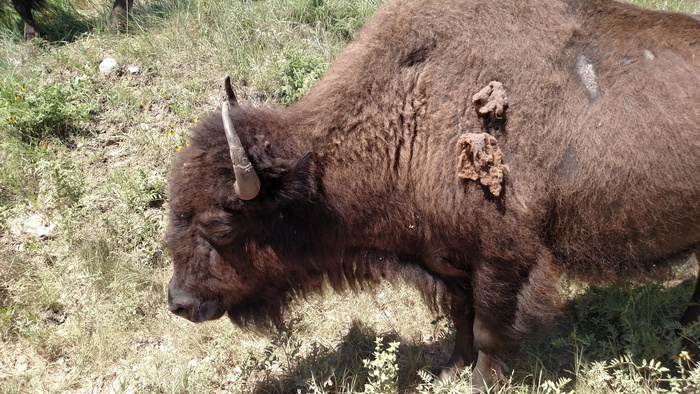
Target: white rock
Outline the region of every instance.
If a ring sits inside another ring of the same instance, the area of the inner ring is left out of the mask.
[[[128,69],[128,71],[132,74],[138,73],[140,70],[141,69],[137,66],[129,66]]]
[[[50,236],[56,227],[56,223],[49,221],[45,219],[40,215],[34,215],[22,222],[22,228],[21,232],[27,234],[34,235],[38,237],[46,237]]]
[[[100,64],[99,67],[99,71],[105,75],[110,74],[113,70],[118,64],[118,63],[115,58],[107,57],[109,58],[105,58]]]

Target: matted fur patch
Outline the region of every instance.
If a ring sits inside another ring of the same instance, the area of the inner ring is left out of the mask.
[[[499,196],[502,189],[503,175],[508,169],[507,165],[502,164],[502,153],[495,138],[487,133],[467,133],[459,137],[458,146],[461,152],[459,158],[458,170],[457,174],[459,178],[474,180],[479,180],[481,184],[487,186],[490,192],[495,196]]]
[[[491,81],[489,84],[472,97],[472,101],[478,113],[483,116],[492,113],[496,118],[500,118],[503,114],[508,104],[505,89],[502,83],[497,81]]]

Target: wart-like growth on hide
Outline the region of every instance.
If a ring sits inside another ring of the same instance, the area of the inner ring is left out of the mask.
[[[490,192],[495,196],[499,196],[502,189],[503,175],[508,169],[507,165],[502,164],[502,153],[495,138],[487,133],[468,133],[461,135],[458,141],[458,146],[460,150],[458,169],[457,175],[462,179],[479,180],[481,184],[487,186]]]
[[[471,97],[471,102],[477,115],[481,122],[482,131],[490,134],[494,136],[504,136],[506,133],[506,123],[507,125],[506,113],[508,105],[508,101],[504,84],[498,81],[491,81],[483,88]]]
[[[489,84],[472,97],[472,102],[475,106],[478,113],[483,116],[492,113],[494,117],[501,118],[508,104],[505,88],[504,88],[502,83],[497,81],[491,81]]]

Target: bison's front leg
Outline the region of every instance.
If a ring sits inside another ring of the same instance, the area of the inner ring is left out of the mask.
[[[33,39],[34,38],[40,37],[39,33],[36,30],[33,20],[31,22],[29,21],[25,21],[24,33],[25,37],[25,41],[29,41]]]
[[[485,392],[489,388],[496,386],[504,377],[502,371],[503,363],[496,354],[500,347],[497,335],[492,334],[477,317],[472,319],[473,313],[453,318],[456,330],[455,345],[447,367],[440,373],[439,380],[443,382],[453,379],[464,367],[473,366],[472,380],[475,393]],[[474,366],[474,348],[475,342],[479,352]]]
[[[681,324],[685,326],[691,323],[697,322],[700,318],[700,274],[696,281],[695,289],[691,299],[691,302],[684,313],[680,320]],[[700,264],[700,249],[694,251],[696,261]]]
[[[28,41],[36,37],[40,37],[35,27],[35,22],[32,13],[32,7],[34,4],[34,0],[13,0],[12,2],[14,7],[23,19],[24,23],[24,30],[25,40]]]
[[[514,255],[512,259],[494,256],[477,265],[472,280],[472,286],[474,290],[474,344],[478,352],[472,380],[476,391],[495,386],[504,379],[502,357],[514,353],[524,340],[534,339],[559,311],[558,284],[559,273],[554,265],[548,252],[543,248],[539,250],[532,250],[532,255]],[[528,250],[524,247],[515,250]]]
[[[474,361],[474,352],[473,311],[464,313],[455,313],[452,318],[456,333],[454,347],[450,358],[447,363],[447,366],[440,371],[439,380],[442,382],[448,381],[456,377],[464,367],[471,366]]]
[[[133,0],[115,0],[113,5],[111,26],[113,30],[118,31],[124,31],[131,9],[133,5]]]
[[[477,315],[474,323],[475,341],[478,351],[477,361],[472,374],[472,382],[475,392],[484,392],[488,389],[498,385],[498,382],[504,380],[504,376],[502,371],[504,364],[497,355],[503,347],[497,334],[488,329]]]
[[[503,377],[501,370],[503,364],[495,354],[496,350],[500,346],[496,335],[491,334],[478,317],[475,317],[472,289],[461,291],[451,291],[452,297],[448,310],[456,330],[454,348],[446,366],[440,371],[439,382],[446,382],[455,378],[466,367],[474,368],[472,379],[475,393],[480,393],[491,387],[495,386]],[[475,344],[479,351],[475,365]]]

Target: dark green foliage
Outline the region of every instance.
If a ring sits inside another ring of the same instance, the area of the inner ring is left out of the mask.
[[[276,98],[280,103],[289,104],[301,98],[310,88],[315,81],[318,80],[327,67],[321,59],[300,51],[290,50],[285,57],[286,62],[285,66],[281,71],[282,86],[280,96]]]
[[[578,337],[587,349],[586,354],[595,359],[630,354],[641,359],[676,360],[680,349],[680,344],[675,332],[680,327],[677,322],[692,291],[691,286],[678,286],[674,288],[667,288],[657,283],[643,286],[627,287],[591,287],[582,295],[569,302],[566,307],[567,315],[574,321],[573,332],[578,333]]]
[[[301,0],[293,3],[292,14],[293,21],[319,27],[331,32],[343,40],[349,40],[357,29],[363,24],[368,16],[362,11],[366,11],[368,7],[364,4],[360,6],[352,2],[346,2],[322,0]],[[382,1],[373,0],[367,3],[371,3],[371,8],[376,8]]]
[[[559,376],[568,376],[572,378],[578,375],[582,366],[626,357],[641,364],[643,360],[656,360],[670,371],[677,371],[680,351],[687,350],[677,333],[681,328],[684,335],[690,338],[697,334],[698,328],[691,326],[682,329],[678,321],[692,293],[694,282],[690,280],[679,285],[670,287],[663,284],[649,284],[640,286],[612,287],[591,286],[569,300],[564,307],[563,314],[546,340],[527,345],[524,350],[527,355],[525,359],[515,361],[521,365],[512,365],[515,370],[529,371],[534,368],[544,371],[544,379],[554,379]],[[613,368],[617,365],[613,363],[607,367]],[[533,377],[522,378],[528,380]]]

